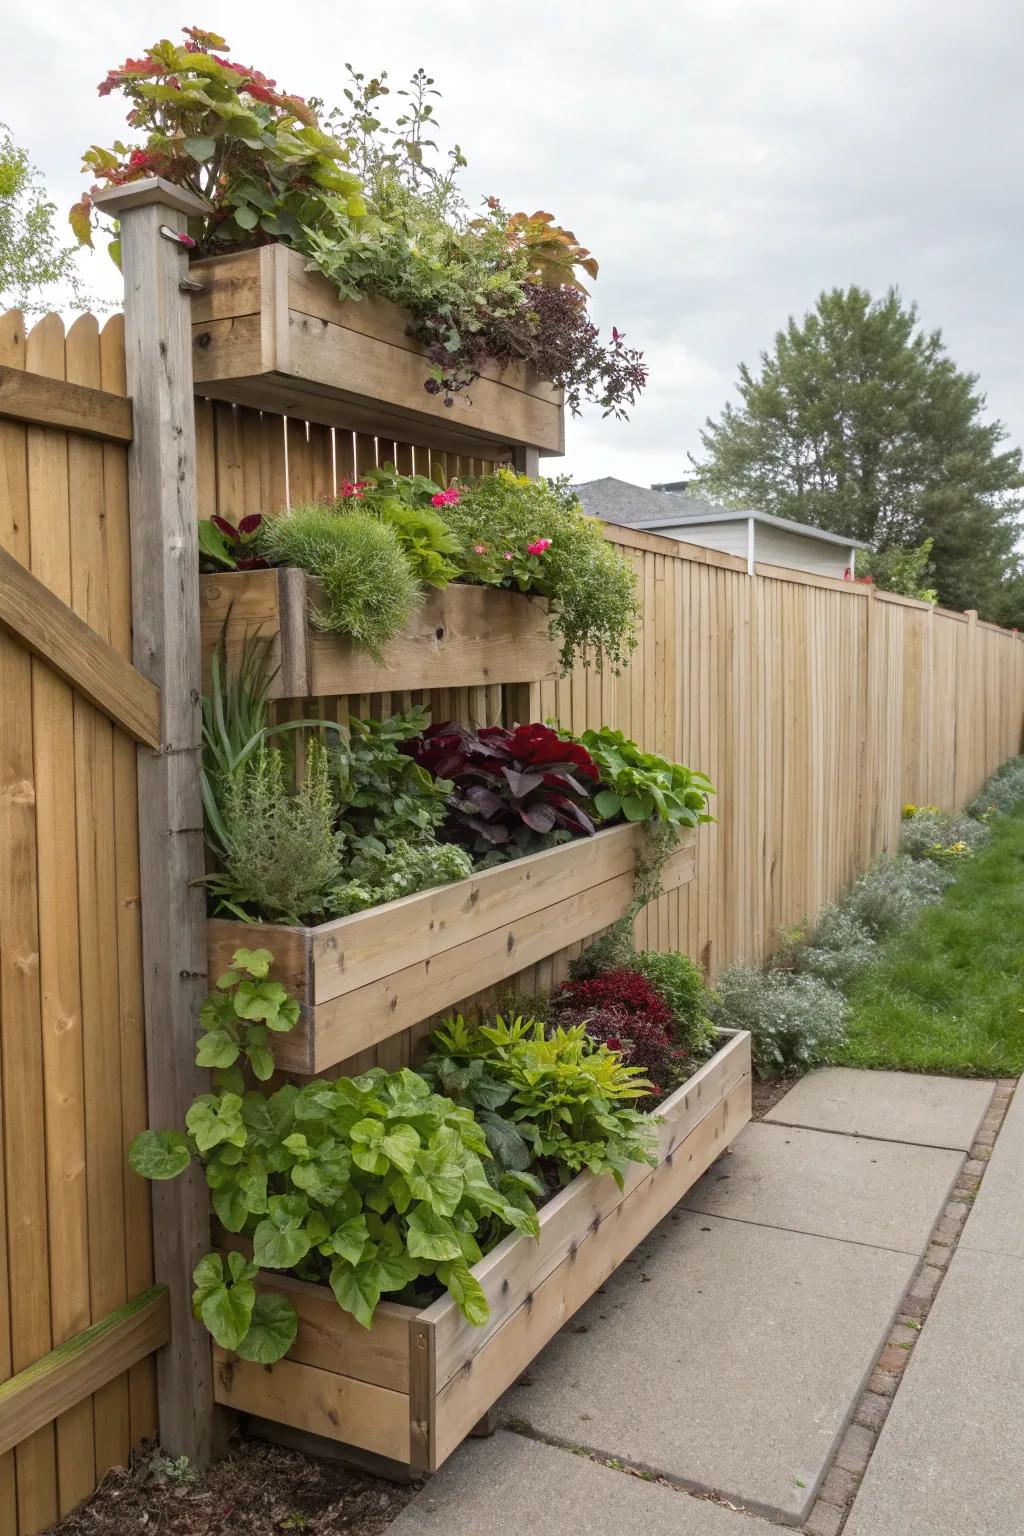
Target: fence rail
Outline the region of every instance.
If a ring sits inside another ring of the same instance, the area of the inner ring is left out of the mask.
[[[0,317],[0,1048],[0,1534],[32,1536],[89,1493],[101,1475],[156,1429],[155,1351],[167,1340],[168,1294],[154,1283],[149,1187],[126,1172],[126,1146],[147,1119],[136,755],[161,742],[160,691],[133,667],[128,461],[133,411],[126,394],[122,320],[79,319],[67,334],[52,315],[27,332],[18,315]],[[284,701],[279,710],[340,721],[426,704],[435,716],[472,722],[553,717],[576,730],[605,723],[712,776],[718,821],[697,836],[697,880],[658,899],[638,921],[640,943],[684,950],[715,972],[736,956],[764,957],[780,927],[812,918],[879,850],[895,848],[904,801],[954,806],[966,800],[1001,761],[1019,750],[1024,703],[1024,639],[978,620],[853,584],[742,560],[649,534],[607,529],[636,566],[644,601],[639,647],[622,676],[579,670],[557,682]],[[491,463],[200,400],[195,403],[199,513],[237,517],[331,491],[380,460],[448,477],[483,473]],[[396,1066],[415,1059],[428,1025],[421,1023],[347,1064]],[[544,991],[564,975],[571,949],[517,977],[519,990]]]

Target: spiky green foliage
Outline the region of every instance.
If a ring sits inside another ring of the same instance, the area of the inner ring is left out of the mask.
[[[354,506],[343,511],[321,503],[304,503],[266,521],[262,533],[262,548],[271,563],[300,567],[322,583],[325,603],[312,617],[319,628],[348,635],[356,646],[381,662],[385,648],[412,615],[420,600],[419,584],[396,531],[391,525]]]

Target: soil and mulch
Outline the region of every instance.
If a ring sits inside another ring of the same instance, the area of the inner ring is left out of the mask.
[[[104,1479],[94,1496],[54,1527],[46,1536],[291,1536],[381,1536],[415,1494],[418,1485],[400,1486],[356,1472],[341,1465],[253,1440],[235,1438],[227,1457],[201,1475],[183,1459],[173,1461],[154,1452],[136,1457],[129,1468],[114,1469]]]
[[[780,1079],[761,1079],[754,1077],[752,1084],[752,1120],[762,1120],[799,1080],[798,1075]]]

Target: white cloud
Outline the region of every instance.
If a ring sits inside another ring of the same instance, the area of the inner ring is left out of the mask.
[[[569,426],[566,466],[580,479],[613,472],[645,482],[680,476],[705,415],[717,414],[732,388],[738,361],[752,361],[790,314],[810,308],[819,289],[856,281],[878,291],[893,283],[919,304],[925,324],[942,328],[956,363],[979,372],[992,407],[1018,439],[1024,429],[1024,311],[1019,298],[1021,132],[1018,89],[1024,8],[1013,0],[703,0],[634,0],[628,7],[602,0],[490,0],[393,0],[387,7],[221,0],[205,15],[184,14],[178,5],[96,0],[86,20],[70,0],[49,0],[6,31],[3,116],[42,167],[53,196],[62,207],[79,195],[79,150],[123,133],[121,102],[94,94],[106,68],[193,20],[222,29],[237,55],[260,66],[293,91],[338,99],[346,59],[370,71],[386,66],[395,84],[421,63],[438,78],[442,137],[459,140],[470,157],[467,186],[473,197],[496,190],[509,205],[548,208],[592,248],[602,264],[593,304],[602,325],[614,323],[649,354],[651,385],[629,426],[593,415]],[[102,251],[86,269],[94,286],[114,295],[117,280]]]

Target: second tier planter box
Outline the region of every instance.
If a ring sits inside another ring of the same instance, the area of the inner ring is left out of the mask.
[[[275,961],[273,972],[300,1001],[303,1016],[293,1032],[275,1038],[275,1056],[282,1070],[315,1075],[604,928],[626,912],[633,897],[633,871],[641,828],[622,825],[367,911],[307,929],[211,918],[208,923],[208,965],[211,978],[227,971],[235,948],[258,944],[272,951]],[[692,839],[674,852],[663,871],[663,889],[673,890],[695,877],[695,851]]]
[[[482,1329],[469,1325],[447,1295],[424,1311],[392,1303],[380,1303],[369,1332],[338,1308],[330,1289],[264,1273],[257,1280],[261,1290],[288,1295],[298,1309],[299,1331],[287,1358],[270,1367],[246,1363],[214,1348],[215,1400],[251,1416],[337,1441],[418,1473],[436,1471],[538,1353],[682,1197],[741,1130],[751,1115],[750,1036],[722,1031],[720,1051],[658,1108],[662,1120],[657,1167],[633,1165],[620,1192],[611,1176],[580,1175],[541,1209],[539,1241],[514,1232],[473,1268],[489,1302],[490,1319]]]
[[[205,287],[192,301],[193,380],[197,394],[401,441],[492,460],[510,446],[534,446],[543,454],[564,454],[564,416],[561,393],[519,364],[502,371],[491,369],[446,405],[443,395],[427,392],[428,364],[420,345],[407,335],[408,315],[380,297],[343,302],[333,285],[297,253],[278,244],[195,262],[189,275]]]
[[[420,609],[391,644],[381,666],[346,637],[317,628],[310,616],[322,602],[319,583],[302,570],[282,568],[200,576],[201,630],[204,673],[208,681],[210,656],[223,640],[229,663],[236,668],[247,640],[257,635],[268,641],[269,698],[300,698],[541,681],[557,676],[558,642],[550,637],[546,600],[512,591],[462,584],[428,592]]]

